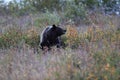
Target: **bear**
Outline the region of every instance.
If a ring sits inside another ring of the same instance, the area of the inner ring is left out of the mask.
[[[66,30],[63,29],[58,26],[57,27],[54,23],[52,26],[49,26],[43,30],[40,36],[40,44],[39,45],[42,50],[44,50],[44,47],[47,47],[49,51],[51,48],[51,46],[57,45],[55,46],[58,48],[62,47],[61,46],[61,36],[66,33]]]

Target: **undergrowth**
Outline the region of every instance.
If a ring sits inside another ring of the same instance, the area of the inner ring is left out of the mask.
[[[120,78],[120,32],[119,28],[116,28],[117,23],[116,25],[113,21],[108,21],[108,23],[103,25],[95,24],[96,23],[87,26],[86,30],[84,32],[80,31],[77,31],[80,29],[74,25],[73,24],[65,25],[65,27],[67,30],[66,34],[62,37],[62,39],[66,46],[65,49],[58,49],[54,48],[50,51],[46,52],[46,54],[41,54],[44,52],[40,50],[38,50],[38,54],[34,54],[34,52],[33,48],[38,47],[40,34],[37,30],[36,27],[30,29],[23,32],[20,30],[15,28],[9,29],[4,33],[0,34],[0,80],[9,80],[7,79],[14,80],[119,80]],[[22,46],[20,50],[16,49],[23,40],[23,48]],[[30,47],[26,46],[26,44],[30,46]]]

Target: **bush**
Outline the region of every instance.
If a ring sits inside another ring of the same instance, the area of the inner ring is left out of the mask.
[[[55,12],[51,13],[48,11],[46,11],[46,13],[39,14],[41,15],[35,20],[35,24],[33,25],[41,27],[48,25],[52,25],[54,23],[55,24],[59,24],[61,19],[59,15]]]
[[[85,19],[87,15],[86,16],[87,13],[85,8],[85,4],[84,6],[82,3],[79,3],[77,6],[74,1],[67,1],[67,2],[66,6],[67,4],[65,11],[65,17],[69,19],[72,19],[74,21],[80,20],[84,20]]]
[[[39,35],[36,30],[37,29],[32,28],[30,29],[26,32],[24,37],[25,43],[31,46],[32,47],[38,47],[39,45],[39,38],[40,40]]]
[[[13,47],[17,45],[22,39],[23,35],[22,37],[22,32],[19,30],[15,28],[12,28],[10,29],[6,32],[0,36],[0,48],[7,48],[13,46]]]
[[[79,45],[79,35],[77,29],[76,30],[75,26],[68,25],[67,28],[66,38],[67,38],[66,42],[69,46],[69,47],[73,48],[77,48]]]

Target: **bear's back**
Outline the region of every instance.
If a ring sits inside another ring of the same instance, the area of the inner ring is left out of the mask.
[[[43,30],[40,37],[40,42],[43,42],[44,40],[45,38],[46,40],[48,32],[52,27],[53,26],[49,26]]]

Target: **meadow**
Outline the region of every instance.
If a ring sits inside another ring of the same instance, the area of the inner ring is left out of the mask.
[[[3,16],[0,17],[1,18],[0,25],[0,80],[120,80],[120,20],[119,16],[113,16],[115,15],[108,16],[99,14],[89,15],[88,20],[83,24],[77,24],[77,25],[72,22],[68,22],[67,24],[61,23],[62,27],[67,30],[66,34],[62,36],[62,40],[64,41],[65,45],[65,47],[60,49],[56,49],[55,47],[50,51],[45,52],[43,55],[43,51],[39,49],[38,45],[39,45],[39,36],[42,31],[45,27],[46,26],[54,23],[57,24],[62,21],[58,15],[56,14],[42,14],[40,15],[31,15],[19,17]],[[77,23],[82,23],[78,21]]]

